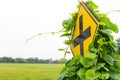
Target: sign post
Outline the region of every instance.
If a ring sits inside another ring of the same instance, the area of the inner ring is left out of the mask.
[[[81,55],[86,55],[88,53],[88,49],[90,44],[93,40],[98,26],[98,22],[91,12],[90,12],[86,6],[82,1],[81,4],[78,14],[76,22],[76,25],[74,29],[72,37],[73,43],[71,46],[71,49],[74,56]]]

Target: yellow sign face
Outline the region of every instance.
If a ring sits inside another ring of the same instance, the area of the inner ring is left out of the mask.
[[[88,53],[88,49],[90,44],[93,40],[98,26],[98,22],[92,14],[87,8],[84,3],[81,3],[81,6],[79,11],[78,14],[75,28],[74,29],[72,37],[73,43],[71,46],[71,49],[74,56],[81,55],[86,55]]]

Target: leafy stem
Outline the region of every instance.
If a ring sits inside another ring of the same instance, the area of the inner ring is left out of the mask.
[[[113,10],[106,13],[106,15],[107,15],[113,12],[120,12],[120,10]]]
[[[26,42],[27,42],[36,37],[47,34],[52,34],[53,35],[59,33],[61,33],[64,29],[64,28],[60,30],[55,32],[51,32],[41,33],[34,35],[26,40]]]

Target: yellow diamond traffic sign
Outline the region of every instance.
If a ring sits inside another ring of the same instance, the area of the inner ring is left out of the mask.
[[[93,40],[98,26],[98,22],[91,12],[90,12],[86,6],[82,1],[81,4],[78,14],[76,22],[76,25],[74,29],[72,37],[73,43],[71,46],[71,49],[74,56],[79,55],[86,55],[88,53],[88,49],[90,44]]]

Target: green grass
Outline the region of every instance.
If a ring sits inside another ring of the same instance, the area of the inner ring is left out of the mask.
[[[56,80],[61,70],[64,66],[63,64],[7,64],[1,63],[0,66],[0,80]]]

